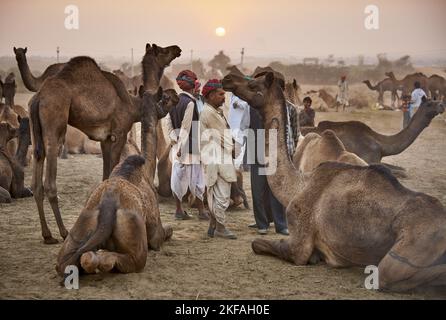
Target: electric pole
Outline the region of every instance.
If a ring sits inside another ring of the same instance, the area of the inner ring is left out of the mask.
[[[59,63],[59,56],[60,50],[58,45],[56,52],[57,52],[57,63]]]
[[[191,50],[190,63],[190,70],[193,71],[193,50]]]
[[[244,52],[245,54],[244,50],[246,49],[242,48],[241,55],[241,68],[243,71],[244,56]]]

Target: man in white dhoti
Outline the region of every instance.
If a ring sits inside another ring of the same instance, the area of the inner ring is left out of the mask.
[[[343,75],[340,80],[339,79],[337,86],[338,84],[339,91],[337,97],[336,111],[338,111],[339,104],[343,107],[343,111],[345,111],[345,108],[349,106],[349,103],[348,90],[349,92],[348,83],[345,75]]]
[[[233,162],[233,141],[230,128],[221,108],[225,100],[225,93],[219,80],[214,79],[207,82],[202,91],[205,101],[204,109],[200,116],[200,120],[202,133],[201,142],[202,146],[201,153],[201,157],[205,170],[205,178],[207,190],[207,199],[210,211],[211,219],[208,234],[211,237],[220,237],[228,239],[236,239],[235,235],[225,227],[225,212],[230,205],[231,183],[237,181],[235,168]]]
[[[210,216],[204,211],[203,198],[205,189],[203,168],[200,162],[200,150],[199,145],[200,141],[199,114],[197,108],[196,100],[193,95],[197,80],[197,76],[191,70],[185,70],[180,72],[176,80],[178,85],[184,91],[179,94],[179,102],[169,113],[173,130],[168,134],[171,140],[173,157],[171,180],[171,187],[176,203],[176,209],[175,218],[179,220],[187,220],[191,218],[182,207],[182,200],[188,189],[198,202],[199,219],[204,220],[208,220]]]

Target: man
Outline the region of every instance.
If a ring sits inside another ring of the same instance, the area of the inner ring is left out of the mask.
[[[336,111],[338,111],[339,104],[343,106],[343,112],[348,105],[349,107],[348,94],[348,82],[346,81],[346,77],[344,74],[338,82],[338,84],[339,92],[337,98]]]
[[[234,163],[236,168],[240,168],[243,163],[246,146],[246,131],[249,127],[249,118],[250,116],[249,111],[250,107],[249,104],[232,93],[231,93],[230,97],[230,101],[228,121],[229,125],[231,129],[232,135],[235,141],[235,159]]]
[[[271,222],[274,222],[276,233],[288,236],[289,232],[287,226],[287,222],[285,209],[273,194],[267,181],[267,176],[260,174],[261,168],[265,166],[265,141],[259,141],[261,129],[264,129],[262,117],[256,109],[250,108],[250,127],[254,132],[254,139],[248,139],[248,160],[254,159],[254,163],[250,163],[251,179],[251,186],[253,205],[254,216],[256,223],[248,227],[257,228],[257,232],[262,235],[267,234]],[[290,147],[288,142],[288,149]]]
[[[410,121],[410,104],[411,96],[407,94],[403,94],[401,98],[402,100],[401,111],[402,109],[403,115],[403,129],[407,127]]]
[[[171,138],[173,157],[171,181],[171,187],[176,203],[176,207],[175,218],[179,220],[187,220],[191,218],[188,214],[182,207],[182,200],[188,189],[197,200],[199,213],[197,217],[201,220],[209,220],[208,214],[204,212],[203,197],[205,189],[204,180],[204,174],[200,159],[199,139],[200,135],[199,124],[199,114],[197,108],[196,100],[193,94],[196,86],[197,76],[190,70],[181,71],[176,79],[178,85],[182,91],[179,95],[179,102],[169,113],[173,130],[170,130],[169,137]]]
[[[207,82],[201,91],[205,99],[205,105],[200,117],[202,133],[202,148],[201,153],[205,171],[205,176],[207,191],[207,199],[211,215],[211,219],[208,234],[211,237],[219,237],[227,239],[236,239],[235,235],[225,227],[225,212],[230,205],[231,183],[237,181],[235,168],[233,162],[233,141],[231,132],[227,121],[221,108],[225,101],[225,92],[220,81],[216,79],[212,79]]]
[[[311,108],[312,103],[312,99],[308,96],[303,99],[304,109],[300,112],[299,117],[299,123],[300,127],[314,127],[315,125],[315,121],[314,123],[315,117],[315,113],[314,109]]]
[[[411,95],[411,99],[409,111],[410,111],[410,117],[412,118],[416,111],[417,111],[423,100],[423,96],[425,100],[426,98],[426,94],[422,88],[421,90],[421,85],[419,81],[416,81],[414,84],[415,89],[413,91]]]

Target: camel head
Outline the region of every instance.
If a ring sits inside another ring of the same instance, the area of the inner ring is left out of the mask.
[[[413,118],[414,118],[413,121],[416,118],[421,120],[426,126],[430,123],[432,119],[438,115],[443,113],[445,110],[445,103],[438,101],[428,100],[424,98],[423,97],[423,101],[420,106],[418,110],[415,114]]]
[[[152,94],[155,94],[159,86],[160,80],[165,68],[168,67],[173,60],[181,55],[181,49],[177,46],[160,47],[155,44],[151,45],[148,42],[146,45],[146,51],[142,61],[143,75],[143,82],[146,90],[150,90]]]
[[[24,59],[26,59],[27,47],[23,48],[18,48],[14,47],[13,49],[17,60]]]
[[[18,137],[18,130],[12,127],[10,124],[3,122],[4,123],[0,123],[0,148],[6,148],[6,146],[7,142],[14,138]]]
[[[260,107],[263,103],[261,92],[256,92],[251,89],[249,85],[250,83],[254,82],[254,78],[249,77],[244,75],[240,72],[231,72],[223,78],[222,83],[224,91],[229,91],[243,100],[248,102],[252,107]]]

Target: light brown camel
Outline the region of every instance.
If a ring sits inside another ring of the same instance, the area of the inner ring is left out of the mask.
[[[324,89],[323,89],[316,90],[311,90],[306,93],[306,95],[313,94],[317,94],[318,97],[324,101],[328,108],[334,108],[337,106],[337,102],[335,98]]]
[[[332,161],[347,163],[354,165],[367,166],[367,163],[355,154],[347,151],[346,150],[343,144],[333,131],[329,130],[325,130],[321,135],[314,133],[308,133],[298,145],[293,155],[292,159],[294,166],[305,174],[311,172],[323,162]]]
[[[145,267],[148,249],[159,250],[163,242],[171,237],[173,232],[171,226],[162,226],[156,193],[153,182],[155,172],[156,152],[156,125],[159,119],[167,114],[162,105],[158,105],[163,95],[161,87],[156,96],[146,93],[143,99],[142,143],[143,157],[139,155],[130,155],[115,168],[109,178],[101,183],[90,195],[79,217],[70,232],[70,236],[66,238],[58,256],[56,271],[63,277],[66,266],[75,265],[82,268],[84,272],[88,273],[117,271],[123,273],[140,272]]]
[[[24,84],[27,89],[33,92],[37,92],[40,88],[42,84],[47,78],[56,74],[65,66],[65,63],[59,63],[50,65],[43,73],[40,77],[35,77],[31,72],[27,60],[26,55],[27,51],[27,47],[23,48],[17,48],[15,47],[13,48],[18,65],[21,76]]]
[[[67,158],[66,154],[96,154],[101,154],[101,148],[99,142],[94,141],[89,139],[88,136],[81,131],[73,127],[68,125],[65,137],[64,150],[65,155],[62,156],[62,158]]]
[[[301,128],[301,133],[305,135],[310,132],[315,132],[319,134],[328,129],[332,130],[343,143],[347,151],[354,153],[370,164],[375,163],[380,163],[383,157],[399,154],[408,148],[425,128],[428,127],[434,117],[444,112],[444,105],[438,102],[430,101],[426,101],[421,104],[418,110],[412,118],[408,126],[399,132],[393,135],[383,135],[375,131],[362,122],[356,121],[339,122],[325,121],[319,122],[318,127],[305,127]]]
[[[17,162],[15,158],[10,156],[6,151],[5,147],[8,141],[13,138],[23,134],[23,130],[13,128],[7,123],[0,123],[0,203],[8,203],[12,201],[12,198],[18,198],[31,197],[32,193],[29,188],[24,187],[24,171],[22,166]]]
[[[233,91],[253,107],[261,110],[266,130],[277,130],[277,165],[276,173],[266,176],[274,194],[286,208],[290,235],[286,240],[275,240],[255,239],[252,244],[253,251],[258,254],[271,255],[298,265],[306,265],[314,254],[319,255],[330,267],[368,266],[373,265],[378,267],[379,290],[406,291],[425,285],[446,285],[446,210],[437,199],[422,193],[414,192],[402,186],[390,172],[381,165],[357,166],[336,162],[326,162],[317,167],[306,180],[301,171],[294,168],[287,150],[285,138],[285,122],[286,108],[284,95],[277,80],[271,72],[247,83],[234,80],[229,74],[223,81],[225,89]]]
[[[364,85],[365,83],[369,89],[373,91],[377,91],[378,93],[378,102],[380,105],[384,105],[384,93],[388,91],[391,93],[391,105],[394,109],[395,103],[398,99],[399,102],[399,97],[397,93],[398,86],[396,85],[395,81],[390,78],[385,78],[377,83],[374,87],[369,80],[367,80],[363,81]]]
[[[299,94],[300,88],[295,79],[294,78],[292,82],[287,82],[285,85],[285,91],[284,93],[286,98],[293,104],[297,107],[302,105],[302,102],[299,96]]]
[[[428,80],[427,76],[422,73],[419,72],[407,75],[402,79],[400,80],[396,79],[396,78],[393,72],[392,71],[390,72],[386,72],[385,75],[391,79],[394,83],[394,84],[398,89],[402,91],[402,94],[411,94],[411,93],[414,89],[414,84],[416,81],[420,82],[420,87],[427,93],[425,94],[429,94],[428,87]]]
[[[56,183],[57,167],[57,156],[64,139],[68,123],[86,134],[90,139],[101,142],[101,147],[103,159],[103,181],[107,178],[114,167],[118,162],[123,147],[127,139],[127,135],[133,123],[141,121],[141,106],[129,95],[121,81],[115,75],[101,70],[94,60],[88,57],[77,57],[72,59],[55,75],[45,80],[37,93],[30,102],[30,111],[34,151],[33,166],[33,190],[39,213],[44,243],[53,244],[58,242],[52,236],[45,219],[43,204],[44,194],[46,194],[56,219],[60,234],[64,239],[68,233],[65,228],[61,217],[58,202]],[[177,45],[164,48],[155,45],[146,44],[146,53],[142,61],[144,76],[144,88],[152,93],[157,91],[160,79],[164,69],[174,59],[180,55],[181,50]],[[45,177],[45,185],[43,186],[43,169],[45,157],[47,159]]]

